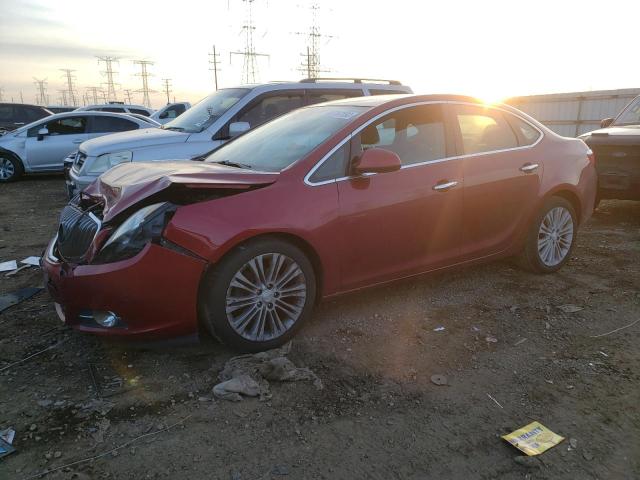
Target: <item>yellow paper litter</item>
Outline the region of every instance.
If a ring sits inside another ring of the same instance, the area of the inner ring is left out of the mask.
[[[538,422],[535,421],[509,434],[502,436],[502,438],[529,456],[534,456],[540,454],[563,441],[564,437],[556,434]]]

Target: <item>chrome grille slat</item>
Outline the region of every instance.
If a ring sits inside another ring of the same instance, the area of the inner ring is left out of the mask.
[[[86,212],[83,212],[77,205],[69,204],[62,210],[58,232],[57,250],[59,254],[64,260],[75,263],[82,261],[89,249],[93,240],[99,229],[100,225]]]

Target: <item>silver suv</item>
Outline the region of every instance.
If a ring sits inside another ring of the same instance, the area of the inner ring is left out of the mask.
[[[177,118],[159,128],[111,135],[107,138],[89,140],[80,145],[78,157],[69,173],[70,191],[76,192],[85,188],[104,172],[119,163],[130,162],[166,160],[188,160],[213,150],[230,139],[294,109],[307,105],[359,96],[412,93],[411,88],[393,80],[337,79],[306,79],[299,82],[278,82],[221,89],[205,98]]]

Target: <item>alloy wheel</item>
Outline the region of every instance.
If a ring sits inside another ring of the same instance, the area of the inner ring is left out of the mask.
[[[9,159],[5,158],[0,158],[0,180],[8,180],[14,176],[15,172],[15,167]]]
[[[538,234],[538,254],[541,261],[546,267],[552,267],[561,263],[567,256],[572,246],[574,234],[574,225],[571,213],[565,208],[560,206],[551,209],[544,217],[541,222]]]
[[[307,282],[301,267],[291,258],[280,253],[267,253],[255,257],[243,265],[234,275],[227,290],[226,299],[226,310],[227,318],[234,331],[244,338],[251,341],[266,341],[282,336],[299,320],[305,305],[307,294]]]

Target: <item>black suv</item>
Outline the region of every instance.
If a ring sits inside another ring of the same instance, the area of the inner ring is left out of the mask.
[[[7,131],[11,131],[24,125],[35,121],[52,114],[52,112],[44,107],[26,104],[6,103],[0,103],[0,134]]]
[[[638,96],[624,108],[616,118],[608,118],[601,121],[601,129],[584,134],[579,137],[585,141],[594,152],[598,177],[598,196],[595,204],[604,199],[640,200],[640,96]]]

